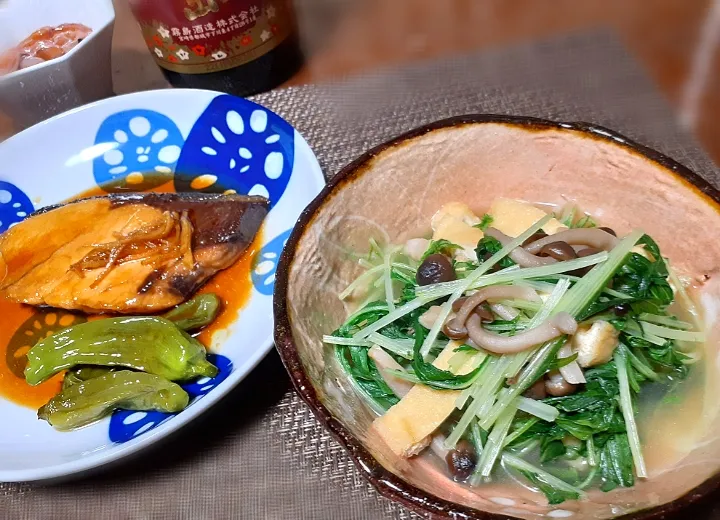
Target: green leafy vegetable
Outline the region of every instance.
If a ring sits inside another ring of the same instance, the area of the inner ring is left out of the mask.
[[[578,353],[573,353],[572,355],[562,358],[556,358],[550,366],[549,370],[556,370],[563,367],[567,366],[578,358]]]
[[[555,505],[560,504],[567,500],[577,500],[580,495],[576,492],[563,490],[555,487],[544,479],[542,475],[528,471],[519,470],[519,472],[540,490],[546,497],[550,505]]]
[[[389,312],[385,301],[376,301],[368,304],[350,316],[343,325],[333,332],[332,336],[351,337],[354,333],[386,316]]]
[[[673,301],[673,292],[668,282],[668,270],[665,262],[661,256],[657,245],[648,235],[644,235],[637,241],[653,256],[654,262],[637,253],[631,253],[625,262],[620,268],[613,280],[613,288],[637,299],[646,300],[662,309]]]
[[[570,396],[545,399],[544,402],[553,406],[561,412],[553,423],[538,421],[528,426],[527,419],[518,418],[513,424],[512,442],[508,442],[508,446],[518,446],[533,439],[540,439],[540,456],[543,463],[571,456],[578,456],[578,452],[571,452],[562,441],[570,436],[579,440],[588,441],[598,434],[623,433],[627,430],[618,406],[619,389],[616,371],[612,362],[585,373],[588,380],[586,388]]]
[[[681,330],[689,330],[693,328],[692,324],[680,320],[674,316],[657,315],[648,313],[640,313],[638,317],[639,320]]]
[[[553,460],[563,456],[566,454],[566,450],[565,446],[561,440],[552,440],[552,441],[544,443],[541,449],[541,462],[545,463]]]
[[[477,352],[479,351],[475,348],[469,345],[464,344],[454,349],[453,352]]]
[[[427,333],[425,328],[416,320],[414,324],[415,338],[414,354],[412,362],[412,366],[415,376],[424,384],[432,388],[443,390],[465,388],[482,371],[488,358],[487,358],[476,368],[467,374],[463,375],[456,375],[451,372],[440,369],[425,361],[420,353],[421,348],[425,339]]]
[[[448,256],[452,256],[453,252],[459,249],[463,249],[461,245],[456,244],[444,239],[438,240],[432,240],[429,245],[428,248],[422,256],[422,260],[433,254],[441,253]]]
[[[566,292],[554,310],[567,312],[574,316],[580,315],[602,292],[607,283],[622,264],[625,258],[640,237],[640,231],[634,231],[622,240],[612,251],[605,262],[597,265]],[[559,350],[565,343],[565,336],[550,341],[538,348],[519,376],[515,384],[500,396],[490,413],[483,420],[482,426],[489,428],[509,404],[542,376],[556,357]]]
[[[335,353],[340,364],[359,390],[378,413],[382,413],[399,401],[397,397],[383,380],[374,362],[368,355],[368,349],[364,347],[342,346],[336,346]]]
[[[513,455],[506,452],[502,457],[503,463],[508,466],[520,472],[540,489],[546,496],[551,505],[561,503],[566,500],[575,500],[581,498],[583,494],[582,490],[565,482],[559,478],[540,468],[535,467],[519,457]]]
[[[616,433],[625,431],[625,424],[621,414],[617,411],[617,407],[607,406],[572,414],[563,414],[556,419],[556,424],[571,435],[581,440],[586,440],[598,432],[611,432]]]
[[[512,335],[519,331],[527,328],[529,321],[521,322],[521,316],[519,315],[512,320],[495,320],[491,322],[484,322],[482,325],[486,330],[509,333],[508,335]]]
[[[648,235],[643,235],[638,241],[638,245],[644,246],[642,247],[651,254],[656,262],[660,262],[665,263],[661,255],[659,247],[655,241]]]
[[[503,247],[502,243],[494,237],[486,236],[479,241],[475,251],[479,261],[487,260],[492,255],[500,251]],[[516,265],[514,261],[507,256],[504,256],[496,265],[502,268],[504,268]]]
[[[555,218],[561,222],[565,227],[572,228],[574,223],[577,210],[576,206],[572,205],[566,205],[563,210],[560,214],[555,214]]]
[[[383,248],[378,244],[376,238],[369,238],[370,249],[367,256],[367,260],[370,261],[376,260],[381,260],[384,256]]]
[[[614,401],[616,396],[619,395],[619,387],[617,379],[617,373],[613,362],[610,362],[585,372],[587,383],[582,391],[563,397],[554,397],[545,399],[544,401],[564,412],[575,412],[598,409],[607,407],[610,402]]]
[[[481,429],[477,421],[473,421],[470,428],[471,432],[470,437],[475,448],[477,456],[481,455],[485,445],[487,443],[488,433],[487,431]]]
[[[492,477],[496,461],[501,459],[506,470],[520,474],[545,494],[552,505],[583,496],[583,489],[595,485],[606,491],[631,485],[644,473],[635,420],[635,397],[647,381],[674,381],[687,374],[692,358],[678,349],[676,343],[702,341],[698,326],[678,320],[666,311],[674,297],[669,280],[669,267],[652,238],[636,230],[621,240],[611,252],[536,268],[520,268],[506,255],[541,227],[549,215],[505,246],[491,236],[480,239],[475,250],[479,263],[452,261],[459,280],[422,287],[417,287],[412,266],[389,261],[378,248],[376,256],[385,260],[385,271],[367,262],[367,282],[376,289],[367,298],[375,298],[388,276],[394,281],[393,302],[373,302],[351,316],[333,336],[339,361],[360,393],[379,414],[397,401],[366,352],[370,344],[380,345],[404,366],[397,376],[439,390],[460,390],[455,410],[439,429],[446,436],[445,447],[452,448],[463,438],[471,439],[480,458],[468,483],[475,486]],[[448,341],[440,330],[453,302],[477,288],[508,283],[521,285],[549,295],[542,305],[518,301],[509,302],[520,312],[516,318],[481,324],[485,329],[501,335],[513,335],[559,312],[568,312],[579,321],[608,320],[619,332],[621,346],[615,351],[614,360],[585,371],[586,382],[572,395],[535,401],[521,395],[550,370],[556,370],[576,360],[577,353],[558,360],[557,353],[567,340],[564,336],[517,354],[496,356],[482,353],[466,344],[453,349],[448,371],[437,368],[430,361]],[[596,227],[595,220],[568,205],[559,219],[570,228]],[[417,319],[431,304],[441,305],[441,313],[429,333]],[[445,240],[432,241],[424,256],[436,253],[451,254],[461,246]],[[480,366],[467,375],[454,374],[470,358]],[[584,277],[569,276],[566,272],[594,265]],[[493,218],[486,214],[476,227],[483,230],[492,225]],[[537,468],[522,458],[527,454],[542,465]],[[643,255],[632,252],[636,244],[645,248]],[[487,275],[492,268],[504,270]]]
[[[541,421],[537,417],[525,415],[518,415],[512,425],[511,431],[505,440],[505,446],[519,445],[527,442],[528,441],[534,441],[535,437],[533,433],[526,435],[531,429]]]
[[[705,335],[701,332],[695,332],[657,325],[657,324],[646,322],[641,322],[642,329],[644,334],[651,334],[657,337],[689,342],[701,342],[705,340]]]
[[[399,281],[407,285],[416,286],[415,275],[415,271],[408,271],[392,267],[391,270],[391,279]]]
[[[488,436],[487,442],[479,459],[475,470],[470,480],[471,484],[476,485],[484,478],[490,477],[493,468],[505,445],[505,441],[515,416],[517,412],[517,408],[511,403],[503,412],[498,420],[494,425]]]
[[[489,227],[491,226],[494,220],[494,219],[491,215],[486,213],[481,217],[481,221],[480,223],[473,226],[474,227],[484,231]]]
[[[651,345],[647,348],[646,352],[648,356],[653,362],[671,372],[681,379],[687,376],[689,368],[686,362],[690,357],[676,349],[673,341],[669,340],[662,346]]]
[[[468,276],[472,272],[479,267],[479,264],[469,261],[457,261],[453,260],[453,267],[458,278],[458,279],[462,279]]]
[[[651,363],[653,369],[657,372],[661,372],[669,376],[673,376],[681,379],[686,377],[689,369],[688,365],[686,364],[690,357],[677,349],[673,341],[668,339],[663,341],[658,345],[640,337],[632,336],[623,332],[620,337],[621,342],[629,346],[636,355],[643,355],[645,359]]]
[[[633,374],[637,374],[636,379],[658,381],[660,378],[658,374],[654,370],[650,363],[642,352],[636,349],[631,349],[624,344],[620,344],[620,347],[625,349],[628,357],[629,362],[632,367]]]
[[[599,435],[596,438],[596,445],[600,445],[598,466],[602,482],[601,489],[606,492],[610,491],[619,486],[624,487],[632,487],[634,484],[633,461],[628,439],[626,434],[615,434],[607,436]]]
[[[670,393],[662,399],[662,403],[666,405],[678,405],[682,403],[682,397],[679,395]]]
[[[628,363],[628,356],[626,352],[626,347],[621,345],[614,353],[614,358],[618,373],[618,377],[620,389],[620,404],[626,426],[628,441],[635,467],[638,477],[645,478],[647,474],[636,423],[634,416],[634,405],[631,394],[630,389],[632,378],[629,377],[632,370]],[[639,392],[639,387],[634,391]]]
[[[401,291],[399,300],[400,304],[405,304],[417,298],[416,289],[417,285],[414,282],[410,283],[406,283],[403,287]]]
[[[597,226],[596,222],[588,215],[585,215],[576,222],[571,224],[569,227],[572,228],[593,228]]]
[[[559,413],[557,409],[539,400],[532,399],[522,396],[517,398],[516,403],[519,410],[525,412],[548,422],[553,422],[558,417]]]
[[[583,321],[589,318],[607,310],[620,304],[628,304],[637,301],[637,298],[609,298],[604,296],[600,296],[576,317],[578,321]]]

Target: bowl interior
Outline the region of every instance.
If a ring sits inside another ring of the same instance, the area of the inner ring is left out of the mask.
[[[713,237],[720,225],[717,203],[671,169],[683,168],[652,151],[625,144],[620,137],[583,128],[532,121],[480,117],[447,121],[403,137],[366,155],[346,168],[330,188],[308,209],[285,254],[287,285],[285,294],[289,334],[277,343],[287,362],[298,357],[301,365],[293,374],[297,387],[322,418],[329,410],[326,420],[382,492],[447,516],[452,508],[474,517],[473,509],[530,518],[542,513],[555,517],[605,518],[669,503],[714,476],[720,466],[720,448],[715,391],[720,327],[715,319],[720,288],[715,278],[720,258],[720,245]],[[341,325],[351,310],[337,296],[360,272],[356,255],[367,253],[369,239],[400,244],[425,232],[434,213],[446,202],[462,200],[482,216],[494,198],[501,196],[548,204],[563,204],[571,200],[602,223],[624,234],[637,227],[654,237],[675,268],[696,280],[698,298],[706,313],[708,336],[705,370],[695,374],[693,407],[676,411],[675,426],[686,429],[681,442],[669,442],[649,428],[642,442],[655,443],[659,457],[649,456],[651,478],[631,488],[606,493],[592,492],[588,502],[567,502],[553,509],[539,493],[490,484],[473,490],[450,481],[439,468],[423,460],[399,460],[366,433],[375,416],[352,390],[329,348],[320,338]],[[375,460],[400,481],[373,466]]]

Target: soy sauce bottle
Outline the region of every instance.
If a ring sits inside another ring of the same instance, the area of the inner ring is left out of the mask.
[[[290,0],[129,0],[132,11],[141,28],[147,46],[170,83],[176,87],[210,89],[245,96],[274,88],[294,74],[302,63],[295,16]]]

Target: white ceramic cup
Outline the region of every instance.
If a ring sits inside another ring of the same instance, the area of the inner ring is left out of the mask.
[[[111,60],[112,33],[115,15],[112,0],[0,0],[0,53],[16,45],[36,30],[44,26],[55,26],[65,23],[80,23],[92,28],[92,33],[76,47],[62,57],[0,77],[0,112],[11,119],[15,130],[20,130],[69,109],[113,95]]]

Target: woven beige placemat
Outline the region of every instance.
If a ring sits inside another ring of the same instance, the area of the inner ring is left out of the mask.
[[[361,477],[338,444],[324,432],[306,407],[293,392],[277,355],[273,351],[243,383],[206,414],[168,440],[132,460],[85,479],[52,486],[0,484],[0,519],[273,519],[364,520],[390,518],[407,519],[419,517],[379,496]],[[650,81],[612,35],[603,31],[574,35],[523,46],[502,49],[394,70],[322,87],[300,87],[270,92],[253,98],[286,118],[304,135],[316,153],[326,174],[331,174],[366,149],[415,126],[452,115],[483,112],[534,116],[567,121],[585,120],[610,127],[675,158],[717,184],[718,171],[690,137],[675,125],[673,115]],[[720,519],[720,508],[711,504],[687,513],[698,520]]]

